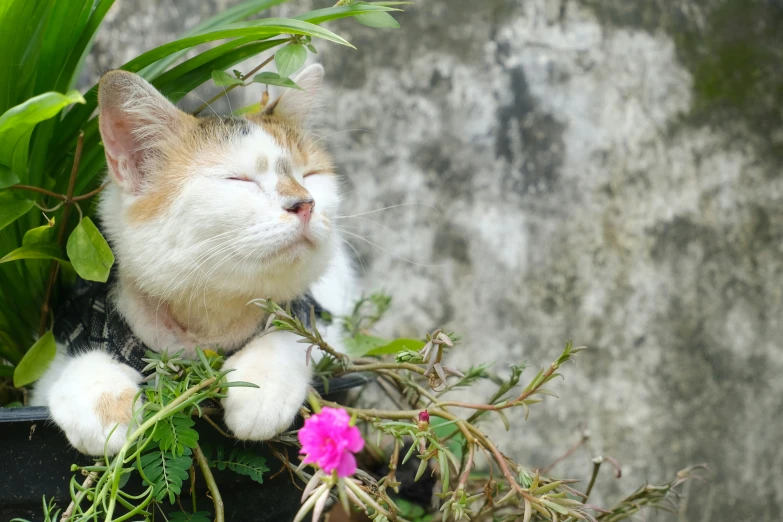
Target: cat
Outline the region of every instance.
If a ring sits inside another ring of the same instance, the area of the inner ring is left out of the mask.
[[[143,376],[128,357],[140,347],[171,352],[183,349],[186,357],[195,358],[195,347],[222,349],[229,355],[223,368],[233,369],[228,379],[256,383],[260,388],[231,388],[222,403],[226,425],[239,440],[267,440],[289,427],[305,398],[311,375],[303,346],[292,333],[279,331],[258,335],[265,321],[262,310],[247,303],[257,297],[286,303],[308,294],[334,315],[347,315],[357,295],[353,267],[334,224],[341,200],[340,183],[329,155],[311,131],[324,71],[318,63],[304,69],[294,80],[302,90],[287,90],[259,112],[241,117],[195,117],[178,109],[141,76],[120,70],[105,73],[98,84],[99,125],[108,167],[108,185],[101,195],[98,213],[103,229],[116,257],[116,270],[102,298],[90,301],[90,315],[104,318],[90,327],[82,316],[72,323],[73,329],[59,336],[57,357],[34,388],[30,404],[48,406],[52,418],[75,448],[86,454],[96,455],[115,454],[125,442],[134,400]],[[324,337],[339,348],[339,326],[327,326]],[[125,357],[101,348],[119,341]]]

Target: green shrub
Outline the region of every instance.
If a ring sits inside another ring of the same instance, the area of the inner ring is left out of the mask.
[[[73,89],[91,44],[113,0],[7,0],[0,3],[0,112],[0,378],[14,375],[15,386],[29,384],[54,352],[53,337],[44,335],[52,324],[52,311],[76,274],[88,280],[106,281],[114,260],[111,250],[91,220],[92,198],[98,190],[106,163],[95,117],[97,85],[82,94]],[[291,19],[270,18],[246,21],[249,17],[286,0],[248,0],[200,24],[179,39],[141,54],[118,68],[139,73],[175,103],[209,79],[229,90],[252,82],[295,87],[289,76],[302,66],[309,52],[316,52],[316,41],[351,46],[347,41],[320,25],[339,18],[354,17],[361,23],[376,27],[396,27],[390,2],[373,3],[342,1],[333,7],[313,11]],[[255,73],[272,58],[244,75],[238,71],[224,72],[274,47],[277,72]],[[187,51],[212,42],[222,42],[186,60],[180,60]],[[20,365],[27,352],[28,362]]]

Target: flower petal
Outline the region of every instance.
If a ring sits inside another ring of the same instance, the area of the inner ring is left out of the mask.
[[[348,452],[342,454],[342,457],[337,468],[338,477],[347,477],[352,475],[355,473],[357,465],[356,464],[356,460],[353,454]]]

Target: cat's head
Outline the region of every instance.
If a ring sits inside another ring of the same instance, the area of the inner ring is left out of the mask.
[[[331,222],[339,205],[339,189],[331,160],[308,130],[324,70],[319,64],[305,69],[295,80],[302,90],[288,90],[261,112],[243,117],[195,117],[179,110],[142,77],[123,71],[106,72],[99,84],[99,123],[112,182],[102,197],[100,211],[106,233],[114,249],[122,274],[148,295],[174,299],[193,298],[202,291],[285,300],[303,292],[323,273],[335,248]]]

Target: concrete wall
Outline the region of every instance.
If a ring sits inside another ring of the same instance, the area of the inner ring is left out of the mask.
[[[691,488],[686,521],[778,521],[783,514],[783,350],[783,222],[781,162],[783,155],[783,70],[781,64],[783,8],[778,1],[719,0],[424,0],[399,17],[401,31],[375,31],[345,20],[332,26],[356,45],[358,51],[320,43],[318,58],[327,68],[328,90],[321,130],[347,180],[347,215],[394,205],[406,206],[341,221],[359,254],[367,290],[383,288],[394,296],[395,307],[382,327],[389,333],[413,336],[440,326],[462,333],[466,343],[452,356],[458,365],[494,361],[497,370],[524,359],[534,368],[549,363],[568,338],[591,347],[554,387],[562,398],[534,408],[529,421],[514,420],[509,433],[499,423],[487,424],[502,449],[530,466],[544,466],[578,439],[580,424],[591,430],[590,450],[581,450],[553,473],[587,479],[595,454],[613,455],[623,464],[624,477],[617,482],[608,471],[599,478],[600,502],[610,503],[645,480],[662,482],[690,463],[709,462],[715,472],[712,483]],[[169,39],[232,1],[119,1],[97,41],[89,65],[91,77]],[[294,15],[329,2],[298,0],[272,11],[276,16]],[[259,90],[230,97],[233,105],[257,101]],[[192,107],[201,102],[194,96],[184,102]]]

